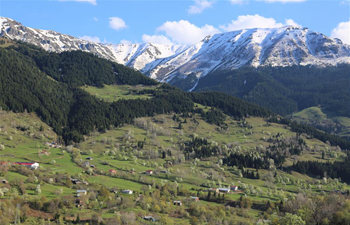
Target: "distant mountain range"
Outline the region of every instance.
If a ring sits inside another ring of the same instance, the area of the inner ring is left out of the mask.
[[[127,66],[132,67],[159,81],[168,82],[189,91],[195,90],[200,79],[211,73],[232,70],[244,67],[258,67],[262,66],[285,67],[296,65],[304,66],[308,65],[324,67],[340,64],[350,64],[350,46],[343,43],[338,39],[332,39],[320,33],[312,31],[307,28],[288,26],[279,28],[253,29],[248,29],[216,34],[206,37],[201,41],[191,46],[148,43],[133,44],[129,43],[107,44],[91,42],[53,31],[41,30],[27,27],[18,22],[8,18],[0,17],[0,36],[5,36],[9,38],[27,42],[41,47],[49,51],[60,52],[74,50],[81,50],[93,53],[99,56]]]

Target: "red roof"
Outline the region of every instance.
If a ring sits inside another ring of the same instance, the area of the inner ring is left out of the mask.
[[[35,163],[29,162],[16,162],[13,164],[20,165],[32,165]]]

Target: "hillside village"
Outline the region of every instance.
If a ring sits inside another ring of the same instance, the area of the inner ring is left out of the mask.
[[[75,146],[61,146],[52,141],[55,136],[50,129],[32,115],[28,114],[20,115],[32,119],[25,122],[18,115],[2,111],[1,115],[7,125],[2,125],[0,139],[6,148],[0,151],[2,162],[23,161],[27,159],[29,163],[1,163],[1,195],[3,200],[17,196],[27,196],[31,199],[42,202],[43,206],[35,206],[33,210],[43,210],[47,214],[38,216],[37,220],[56,221],[52,213],[62,207],[70,210],[66,214],[61,210],[60,219],[67,221],[88,221],[92,220],[103,221],[107,224],[113,224],[117,221],[127,221],[126,224],[142,223],[146,221],[156,223],[195,224],[192,210],[206,211],[213,210],[206,219],[212,220],[217,217],[211,214],[224,213],[229,217],[220,216],[220,221],[241,221],[244,225],[260,219],[267,203],[272,213],[281,201],[295,196],[295,190],[311,193],[323,192],[330,196],[348,195],[350,187],[338,180],[329,178],[315,179],[299,174],[284,172],[275,168],[254,170],[248,168],[226,167],[217,156],[201,159],[184,160],[185,156],[176,148],[181,148],[181,140],[191,133],[213,140],[213,144],[236,151],[243,149],[247,151],[257,144],[263,146],[268,144],[268,139],[278,133],[286,137],[295,135],[279,124],[270,124],[266,127],[266,122],[257,118],[247,118],[244,127],[240,122],[227,118],[228,129],[220,131],[219,126],[203,122],[199,115],[192,118],[184,118],[179,115],[175,121],[172,115],[161,115],[150,118],[137,119],[133,125],[128,125],[101,133],[96,132],[86,137],[85,141]],[[314,139],[304,138],[307,147],[298,159],[315,158],[329,160],[336,160],[344,155],[340,150]],[[21,151],[22,146],[28,146],[25,155],[19,154],[17,159],[9,157],[13,151]],[[24,122],[34,134],[33,138],[27,133],[16,128]],[[187,120],[179,130],[176,120]],[[40,167],[28,167],[34,160]],[[228,140],[233,140],[237,142],[230,147]],[[39,123],[44,127],[43,131],[38,130]],[[295,159],[291,158],[284,163],[289,164]],[[50,154],[44,154],[39,149],[44,149]],[[41,134],[45,137],[39,139],[34,138]],[[99,207],[99,214],[94,212]],[[14,137],[10,142],[9,136]],[[28,207],[24,204],[20,207]],[[35,212],[26,211],[30,214]]]
[[[258,224],[336,225],[347,224],[350,220],[350,168],[348,164],[350,144],[348,140],[321,131],[307,125],[298,123],[261,107],[221,93],[213,92],[187,93],[166,84],[160,84],[146,77],[139,72],[83,52],[48,53],[35,47],[18,42],[9,41],[0,46],[0,77],[8,89],[0,88],[0,224],[187,224],[235,224],[239,225]]]

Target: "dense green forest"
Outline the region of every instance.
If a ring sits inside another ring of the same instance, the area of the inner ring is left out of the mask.
[[[286,169],[290,171],[291,170],[297,171],[301,173],[306,174],[310,176],[320,178],[325,177],[338,178],[343,181],[349,183],[350,183],[350,167],[348,161],[350,158],[349,153],[348,156],[343,160],[345,161],[331,163],[331,162],[324,163],[316,161],[299,161],[292,166],[287,168]]]
[[[42,120],[51,126],[63,138],[66,143],[72,142],[80,142],[85,135],[94,130],[104,131],[112,126],[116,127],[127,123],[131,123],[133,118],[171,112],[182,113],[194,111],[194,102],[217,107],[232,116],[239,118],[247,115],[264,116],[270,115],[267,111],[259,107],[225,95],[209,93],[205,94],[189,94],[168,85],[164,84],[151,93],[153,97],[149,99],[123,100],[111,103],[104,102],[82,90],[78,86],[89,85],[100,87],[104,84],[153,85],[158,83],[138,72],[128,68],[80,51],[66,52],[60,54],[47,52],[31,45],[18,43],[7,48],[0,48],[0,104],[2,108],[18,112],[36,112]],[[207,114],[208,119],[214,119],[213,114]]]
[[[344,149],[350,149],[348,141],[332,135],[327,134],[309,126],[297,124],[285,119],[276,119],[275,115],[268,110],[226,94],[214,92],[202,92],[186,93],[165,83],[149,93],[154,97],[150,99],[120,100],[112,103],[108,103],[98,99],[78,87],[84,85],[90,85],[99,87],[105,84],[153,85],[158,83],[134,70],[81,51],[65,52],[60,54],[47,52],[31,45],[19,43],[6,48],[0,48],[0,104],[2,108],[11,110],[15,112],[36,112],[42,120],[54,128],[57,133],[62,136],[66,143],[71,141],[78,142],[82,140],[82,136],[94,130],[104,130],[130,122],[136,117],[149,116],[156,114],[174,112],[178,113],[195,112],[194,103],[219,109],[200,113],[210,123],[222,124],[224,118],[222,112],[237,119],[250,116],[267,117],[272,121],[289,125],[294,132],[305,133],[324,141],[328,141],[333,145],[338,145]],[[262,72],[254,72],[249,71],[238,71],[237,79],[243,79],[247,76],[258,83],[262,78]],[[339,81],[340,77],[345,77],[347,66],[341,66],[333,71],[340,73],[333,79]],[[286,70],[290,73],[296,69],[306,73],[307,68],[299,68],[282,69],[284,76],[283,82],[288,82]],[[350,105],[342,105],[336,109],[340,112],[344,112]],[[333,102],[342,100],[346,102],[350,95],[343,98],[334,98]],[[300,81],[294,82],[296,87],[303,80],[306,75],[300,75]],[[316,71],[308,76],[317,76]],[[321,100],[332,102],[329,98]],[[327,72],[320,75],[327,77]],[[271,69],[270,78],[274,75]],[[346,79],[342,84],[347,85]],[[248,80],[248,86],[252,83]]]
[[[350,116],[350,65],[337,65],[339,66],[322,68],[306,66],[280,67],[268,67],[256,69],[257,68],[244,68],[228,71],[216,71],[209,74],[200,80],[195,91],[220,91],[260,105],[280,114],[285,115],[313,106],[320,105],[327,114],[333,116]]]
[[[105,84],[126,84],[135,85],[137,84],[152,85],[156,84],[157,82],[132,69],[116,63],[94,56],[93,54],[80,51],[69,51],[59,54],[52,52],[46,52],[39,48],[34,46],[22,44],[12,49],[32,59],[39,68],[42,71],[56,80],[67,84],[73,87],[78,87],[84,85],[89,85],[101,87]]]

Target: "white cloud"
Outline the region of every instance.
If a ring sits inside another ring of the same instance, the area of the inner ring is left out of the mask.
[[[231,4],[242,4],[246,2],[246,0],[230,0]]]
[[[101,43],[101,41],[99,37],[95,36],[90,36],[84,35],[86,36],[82,36],[78,38],[88,41],[97,43]]]
[[[163,31],[169,37],[170,37],[173,42],[185,44],[192,44],[197,42],[203,39],[205,36],[217,33],[220,31],[214,27],[210,25],[205,25],[201,27],[197,27],[197,26],[185,20],[181,20],[179,21],[168,21],[164,23],[164,24],[157,28],[157,31]]]
[[[300,2],[304,2],[307,0],[262,0],[269,3],[281,2],[279,3],[295,3]]]
[[[204,10],[211,7],[212,6],[214,2],[213,1],[205,0],[194,0],[194,5],[191,5],[188,10],[188,13],[191,14],[199,14]]]
[[[115,30],[119,30],[127,27],[126,24],[123,19],[122,19],[118,17],[110,17],[109,20],[109,24],[111,28]]]
[[[301,27],[301,25],[300,25],[293,20],[291,19],[286,19],[285,22],[286,26],[287,25],[298,27]]]
[[[97,1],[95,0],[59,0],[57,1],[66,2],[70,1],[75,2],[85,2],[89,3],[93,5],[97,5]]]
[[[232,20],[230,24],[220,26],[220,28],[224,30],[225,31],[231,31],[243,29],[256,28],[274,28],[283,26],[283,24],[279,23],[277,23],[275,19],[263,17],[257,14],[255,15],[246,15],[238,16],[236,20]]]
[[[100,20],[96,17],[93,17],[93,19],[96,23],[97,22]]]
[[[238,16],[236,20],[232,20],[229,24],[220,26],[221,29],[225,31],[231,31],[244,29],[259,28],[276,28],[288,25],[300,27],[302,26],[300,25],[293,20],[291,19],[287,19],[285,20],[285,24],[277,22],[274,18],[267,18],[256,14],[254,15],[246,15]]]
[[[342,22],[338,24],[336,28],[333,29],[331,33],[331,37],[336,38],[337,38],[341,39],[344,43],[349,44],[350,44],[350,20],[346,22]]]
[[[163,35],[150,35],[144,34],[142,37],[143,42],[147,42],[159,44],[172,44],[172,43],[168,38]]]

